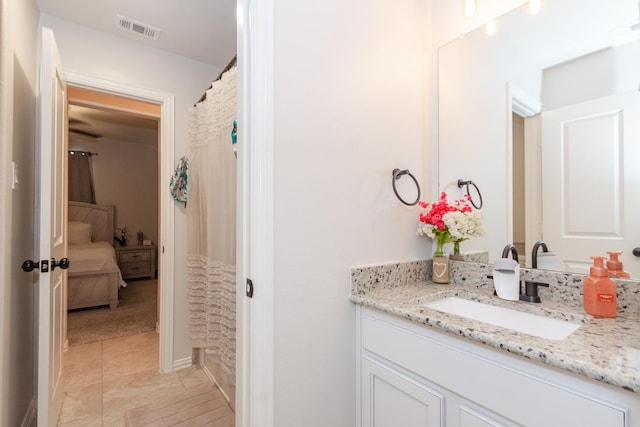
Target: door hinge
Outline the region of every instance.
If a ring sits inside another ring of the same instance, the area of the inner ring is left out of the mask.
[[[253,294],[253,284],[251,279],[247,279],[246,282],[246,296],[250,298],[252,298]]]

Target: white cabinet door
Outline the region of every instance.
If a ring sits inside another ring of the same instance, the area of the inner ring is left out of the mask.
[[[364,357],[362,363],[362,426],[373,427],[438,427],[443,426],[443,417],[444,397],[438,392],[429,388],[425,385]]]
[[[452,409],[456,411],[456,415],[455,420],[452,419],[451,426],[455,425],[461,427],[514,427],[520,425],[505,420],[498,415],[485,410],[479,410],[475,408],[470,403],[470,402],[459,404],[454,404]],[[449,400],[448,403],[452,403]]]

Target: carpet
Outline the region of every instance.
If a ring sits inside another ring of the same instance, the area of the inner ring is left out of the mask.
[[[142,333],[155,330],[157,318],[157,280],[132,280],[128,282],[128,286],[119,290],[119,306],[113,310],[107,306],[101,307],[73,310],[68,313],[67,328],[67,335],[70,346],[83,344]]]

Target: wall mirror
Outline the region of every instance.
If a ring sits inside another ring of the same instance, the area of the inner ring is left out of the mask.
[[[438,107],[439,186],[451,199],[463,196],[457,185],[458,179],[472,179],[483,192],[486,236],[463,242],[462,252],[487,251],[492,264],[507,243],[515,243],[529,268],[533,244],[542,238],[561,261],[555,268],[582,274],[588,272],[591,254],[606,256],[607,251],[621,251],[625,269],[635,278],[640,278],[640,257],[633,256],[633,249],[640,246],[640,221],[635,220],[640,209],[640,171],[636,163],[640,157],[640,52],[639,5],[637,0],[600,1],[592,0],[548,0],[539,14],[530,16],[523,5],[496,19],[496,33],[490,37],[482,26],[439,48]]]

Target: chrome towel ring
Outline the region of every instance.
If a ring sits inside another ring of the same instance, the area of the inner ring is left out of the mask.
[[[466,186],[466,193],[469,197],[469,200],[472,205],[477,209],[481,209],[483,205],[483,201],[482,196],[479,189],[476,184],[472,181],[471,180],[465,181],[461,179],[459,179],[457,183],[458,187],[459,188],[463,188],[461,187]],[[473,198],[470,193],[469,188],[470,185],[474,187],[476,191],[477,195],[479,199],[479,205],[476,205]]]
[[[421,193],[419,184],[416,178],[410,173],[408,169],[406,170],[401,170],[397,168],[392,171],[392,184],[393,190],[397,198],[404,204],[408,206],[414,206],[419,202]],[[417,196],[415,201],[411,203],[405,201],[399,194],[396,188],[396,180],[400,179],[404,175],[408,175],[414,182],[416,186],[417,190]]]

